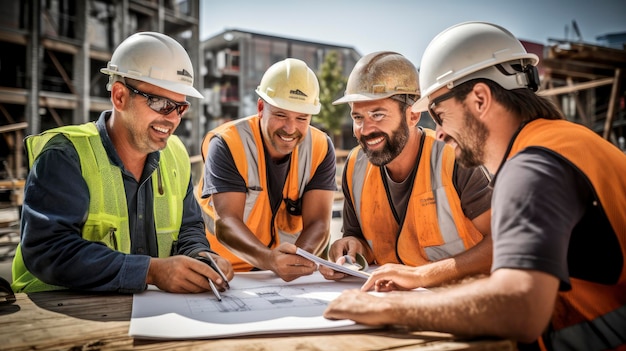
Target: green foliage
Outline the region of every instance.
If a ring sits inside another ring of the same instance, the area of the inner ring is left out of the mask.
[[[341,97],[345,90],[347,79],[343,76],[342,68],[339,62],[339,54],[335,51],[331,51],[327,53],[318,73],[318,77],[320,85],[320,96],[321,110],[319,114],[313,117],[313,123],[317,124],[330,135],[336,137],[340,135],[341,131],[341,126],[344,122],[349,112],[349,104],[332,105],[332,102]]]

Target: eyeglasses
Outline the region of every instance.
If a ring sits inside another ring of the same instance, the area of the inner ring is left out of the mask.
[[[443,125],[442,120],[437,113],[435,113],[434,109],[436,105],[442,102],[451,98],[455,97],[455,92],[452,90],[435,98],[432,101],[429,105],[428,110],[431,117],[434,121],[435,123],[439,125]]]
[[[0,277],[0,305],[9,304],[13,304],[16,300],[16,298],[14,293],[8,281],[7,282],[4,278]]]
[[[186,101],[182,102],[177,102],[162,96],[154,95],[143,92],[125,83],[123,83],[132,93],[140,95],[146,98],[148,100],[146,102],[149,108],[158,113],[163,115],[167,115],[176,110],[179,117],[183,115],[187,111],[190,106],[190,103]]]

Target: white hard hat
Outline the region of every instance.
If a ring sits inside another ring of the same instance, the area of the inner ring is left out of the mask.
[[[400,94],[419,95],[418,76],[416,68],[410,61],[400,54],[393,52],[386,52],[382,51],[371,53],[363,57],[357,62],[348,79],[345,93],[343,97],[333,102],[334,105],[337,104],[361,101],[379,100]]]
[[[315,114],[319,113],[321,106],[319,98],[319,82],[314,72],[308,67],[304,61],[292,58],[288,58],[271,65],[263,76],[256,92],[262,99],[272,105],[287,110],[307,114]]]
[[[155,32],[139,32],[128,37],[115,50],[106,68],[103,68],[99,71],[112,77],[117,76],[125,77],[148,83],[176,93],[199,98],[205,97],[193,87],[193,67],[190,59],[185,49],[174,39],[166,35]],[[111,78],[107,87],[110,91]]]
[[[478,78],[484,78],[492,80],[507,90],[529,87],[538,83],[538,78],[535,66],[538,62],[538,56],[527,52],[519,40],[509,31],[497,25],[483,22],[465,22],[451,27],[438,34],[428,45],[422,57],[420,68],[419,80],[422,91],[421,99],[416,102],[413,107],[413,112],[421,112],[427,109],[429,95],[443,87],[452,88],[470,80]]]

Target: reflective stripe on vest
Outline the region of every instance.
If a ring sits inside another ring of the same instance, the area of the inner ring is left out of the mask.
[[[587,127],[563,120],[552,120],[538,119],[528,123],[521,131],[515,140],[508,156],[509,159],[518,153],[528,148],[539,148],[548,151],[570,163],[585,176],[593,188],[596,204],[606,215],[617,237],[622,253],[622,257],[626,257],[626,172],[626,157],[622,151],[597,135]],[[571,290],[558,292],[557,306],[567,306],[561,309],[555,309],[550,330],[543,337],[543,342],[549,343],[553,340],[557,343],[554,349],[558,349],[575,333],[578,340],[589,340],[590,350],[597,345],[604,344],[599,349],[614,348],[611,343],[621,337],[621,343],[626,342],[626,314],[623,309],[626,304],[626,258],[619,269],[621,273],[616,283],[611,285],[597,283],[580,279],[570,278]],[[572,259],[585,259],[585,256]]]
[[[482,240],[482,236],[467,217],[463,214],[458,196],[452,182],[452,176],[454,165],[454,155],[452,149],[443,143],[436,142],[432,136],[426,135],[422,146],[420,164],[413,184],[403,227],[399,229],[399,224],[395,221],[383,182],[380,168],[371,164],[360,147],[354,148],[348,158],[347,171],[347,181],[357,218],[364,236],[372,248],[378,264],[390,263],[403,263],[413,265],[418,265],[453,256],[466,250]],[[369,205],[371,201],[381,205],[370,212],[377,213],[363,213],[363,205]],[[424,222],[416,223],[416,215],[425,218]],[[423,213],[414,213],[411,209],[424,209]],[[392,258],[390,250],[396,251],[396,258]],[[377,247],[377,241],[386,247]],[[388,233],[383,239],[382,233]],[[381,197],[375,200],[374,196]]]
[[[102,243],[114,250],[129,254],[131,250],[131,243],[126,198],[121,171],[117,166],[111,164],[94,122],[81,125],[66,126],[47,131],[35,136],[29,136],[26,140],[26,146],[30,167],[52,137],[63,133],[72,143],[78,153],[83,177],[88,186],[90,199],[87,219],[82,228],[82,237],[86,240]],[[161,151],[159,165],[152,177],[154,200],[153,207],[159,257],[170,257],[173,242],[177,240],[182,220],[182,203],[186,194],[190,175],[190,163],[186,149],[178,137],[171,136],[165,149]],[[46,291],[60,288],[43,283],[26,270],[19,246],[14,265],[15,286],[25,292]]]

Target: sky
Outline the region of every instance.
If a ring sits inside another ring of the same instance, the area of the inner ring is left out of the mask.
[[[576,22],[584,42],[595,44],[597,36],[619,32],[626,32],[626,0],[439,0],[432,1],[414,0],[200,0],[200,39],[205,40],[228,29],[236,29],[282,37],[352,47],[362,55],[381,50],[395,51],[405,56],[418,67],[423,52],[432,38],[448,27],[466,21],[483,21],[495,23],[508,29],[519,39],[544,44],[552,43],[548,39],[567,39],[575,41],[579,39],[573,30],[572,21]]]

